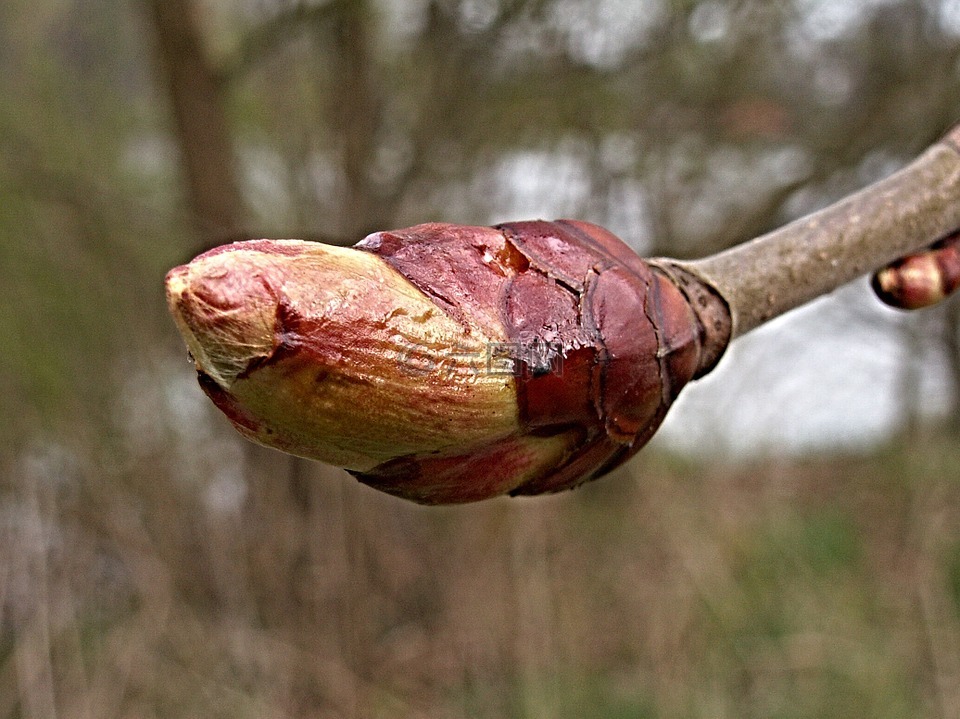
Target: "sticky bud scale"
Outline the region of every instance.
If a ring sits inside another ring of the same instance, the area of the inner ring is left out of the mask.
[[[684,384],[713,367],[730,338],[729,312],[720,298],[677,266],[641,260],[615,236],[596,225],[567,220],[510,223],[490,228],[433,223],[369,236],[350,249],[291,240],[241,242],[213,250],[167,274],[169,306],[195,360],[202,387],[243,435],[266,446],[343,466],[363,482],[392,494],[431,504],[473,501],[501,494],[537,494],[565,489],[605,474],[634,454],[652,435]]]

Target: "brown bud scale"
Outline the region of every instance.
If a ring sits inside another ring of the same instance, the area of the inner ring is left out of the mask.
[[[631,456],[651,438],[678,392],[691,378],[713,366],[729,339],[729,314],[714,294],[710,309],[727,320],[725,327],[708,335],[695,308],[671,276],[637,257],[623,242],[601,227],[576,220],[510,222],[493,228],[468,228],[436,224],[373,234],[356,247],[377,254],[452,314],[505,333],[503,349],[513,364],[522,434],[542,440],[559,440],[564,453],[556,465],[510,490],[512,494],[537,494],[562,490],[605,474]],[[442,475],[464,473],[475,450],[458,457],[400,457],[370,471],[356,473],[360,480],[388,490],[402,473],[404,493],[421,483],[434,488]]]
[[[167,274],[169,306],[195,359],[202,388],[244,436],[276,449],[341,465],[365,483],[392,494],[430,504],[473,501],[501,494],[537,494],[570,488],[608,472],[634,454],[652,436],[685,383],[713,368],[729,340],[731,327],[728,305],[708,286],[670,261],[644,262],[608,230],[583,222],[563,220],[508,223],[491,228],[433,223],[370,235],[350,249],[292,240],[263,240],[237,243],[213,250]]]

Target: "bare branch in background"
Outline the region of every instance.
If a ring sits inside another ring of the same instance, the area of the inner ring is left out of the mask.
[[[272,54],[317,23],[322,22],[331,17],[344,3],[339,0],[332,0],[318,4],[307,2],[299,2],[291,7],[282,9],[247,32],[232,56],[215,73],[218,82],[224,85],[236,80],[263,62]]]
[[[237,236],[242,227],[243,203],[238,187],[233,146],[221,88],[211,64],[205,53],[195,18],[195,9],[188,0],[145,0],[153,18],[152,27],[156,36],[157,59],[164,71],[159,75],[165,83],[171,102],[187,188],[187,198],[195,227],[201,237],[211,240]]]
[[[832,206],[754,240],[703,260],[682,264],[716,288],[729,304],[734,317],[734,336],[742,335],[763,323],[909,253],[917,251],[960,228],[960,126],[915,161],[892,176]]]

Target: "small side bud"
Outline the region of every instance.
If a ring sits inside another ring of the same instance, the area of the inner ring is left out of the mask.
[[[931,246],[928,250],[901,258],[883,268],[873,275],[871,285],[880,300],[893,307],[908,310],[921,309],[939,303],[960,288],[960,231],[947,237]]]
[[[616,237],[600,227],[576,221],[506,223],[495,228],[432,224],[370,235],[351,249],[298,241],[251,241],[218,248],[167,274],[168,305],[196,362],[201,386],[244,436],[277,449],[343,466],[365,483],[389,493],[430,504],[472,501],[503,494],[537,494],[565,489],[605,474],[634,454],[651,437],[684,384],[713,367],[730,338],[730,318],[725,304],[710,288],[675,265],[644,262]]]

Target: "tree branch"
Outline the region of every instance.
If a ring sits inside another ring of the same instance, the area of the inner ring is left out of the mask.
[[[247,72],[266,56],[275,51],[290,40],[292,36],[332,14],[338,4],[335,0],[319,5],[301,3],[282,11],[260,24],[245,36],[231,59],[216,72],[218,83],[222,85],[228,83]]]
[[[734,323],[733,336],[740,336],[763,323],[909,253],[923,248],[960,227],[960,124],[902,170],[837,203],[742,245],[697,261],[673,262],[711,284],[729,304]]]

